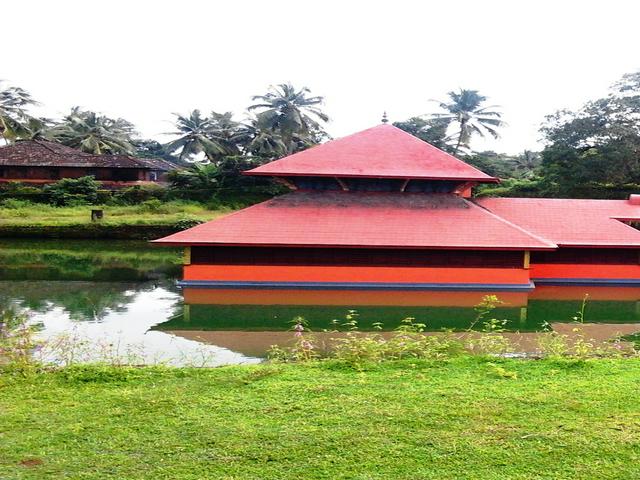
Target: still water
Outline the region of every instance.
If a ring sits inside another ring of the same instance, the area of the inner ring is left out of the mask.
[[[42,338],[58,344],[67,356],[87,361],[116,356],[141,363],[164,363],[178,365],[214,365],[260,362],[272,344],[285,344],[293,339],[289,329],[294,318],[302,315],[314,331],[335,328],[334,320],[342,321],[350,310],[357,311],[360,330],[370,330],[375,322],[381,322],[385,330],[393,330],[405,317],[413,317],[432,331],[445,329],[466,330],[473,327],[477,314],[473,307],[489,292],[392,292],[245,290],[179,290],[175,284],[181,273],[181,250],[149,246],[144,242],[118,241],[0,239],[0,308],[12,307],[27,314]],[[580,308],[584,294],[589,294],[585,315],[589,334],[602,339],[621,333],[626,334],[640,330],[640,288],[545,287],[528,293],[495,293],[505,303],[495,311],[495,317],[508,320],[507,328],[524,339],[548,325],[561,332],[572,328],[572,319]],[[76,345],[72,353],[66,345]]]

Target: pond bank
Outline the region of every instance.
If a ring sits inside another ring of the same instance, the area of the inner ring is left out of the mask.
[[[212,219],[229,212],[229,208],[210,209],[201,204],[190,202],[143,202],[137,205],[90,205],[58,207],[50,205],[6,200],[0,204],[0,238],[24,238],[131,239],[146,240],[158,238]],[[104,217],[100,220],[92,221],[92,210],[101,210]]]
[[[150,240],[162,237],[176,232],[182,229],[174,224],[161,225],[125,224],[113,224],[86,223],[82,224],[54,225],[0,225],[0,238],[41,238],[94,239],[117,239],[140,240]]]
[[[350,479],[549,478],[558,479],[639,478],[640,468],[637,459],[640,426],[637,415],[637,379],[640,374],[640,360],[540,361],[504,360],[463,357],[447,362],[388,362],[356,372],[331,361],[292,365],[273,364],[205,369],[78,367],[26,378],[3,378],[0,411],[3,440],[0,444],[0,476],[10,478],[121,478]]]

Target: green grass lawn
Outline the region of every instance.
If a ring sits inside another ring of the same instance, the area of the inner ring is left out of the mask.
[[[464,357],[445,363],[391,362],[359,372],[331,363],[229,367],[206,370],[184,369],[156,369],[74,368],[24,379],[0,378],[0,479],[9,479],[355,479],[640,479],[640,360],[541,361],[497,360]]]
[[[202,204],[192,202],[174,201],[157,205],[145,203],[133,206],[112,206],[104,205],[90,206],[57,207],[45,204],[36,204],[15,208],[5,208],[0,205],[0,226],[57,226],[86,225],[91,224],[91,209],[104,209],[104,218],[100,223],[106,225],[173,225],[177,222],[186,218],[202,220],[207,221],[230,211],[229,209],[213,210],[208,209]]]

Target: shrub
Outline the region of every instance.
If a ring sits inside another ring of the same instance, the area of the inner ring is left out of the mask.
[[[44,191],[48,194],[51,203],[58,206],[64,206],[79,202],[92,203],[96,203],[98,199],[98,190],[100,185],[93,176],[87,176],[74,179],[72,178],[66,178],[44,187]]]
[[[114,199],[120,203],[134,205],[143,202],[156,199],[159,200],[165,200],[167,195],[167,188],[160,185],[138,185],[126,188],[119,191],[114,194]]]
[[[190,228],[192,228],[205,222],[202,222],[204,221],[198,219],[192,218],[187,218],[185,217],[174,224],[174,227],[178,230],[186,230]]]
[[[142,211],[149,212],[159,212],[163,204],[159,199],[153,199],[147,200],[143,202],[140,206]]]
[[[0,184],[0,199],[12,199],[43,203],[48,202],[48,195],[43,191],[42,187],[36,187],[17,182],[7,182],[9,183]]]
[[[403,319],[401,326],[387,334],[376,332],[358,332],[357,312],[349,311],[344,322],[333,320],[335,329],[348,328],[345,336],[329,338],[324,344],[317,341],[301,318],[296,319],[294,328],[295,342],[291,347],[272,346],[268,357],[274,361],[297,362],[323,358],[334,359],[359,369],[362,365],[391,360],[413,359],[444,360],[464,354],[487,356],[499,358],[513,352],[513,345],[504,334],[506,321],[489,317],[494,309],[503,303],[494,295],[488,295],[476,306],[477,316],[475,322],[464,334],[455,334],[451,331],[426,333],[424,324],[418,323],[412,318]],[[577,323],[571,335],[564,335],[551,331],[539,333],[537,355],[550,358],[564,358],[581,361],[590,358],[616,358],[624,356],[637,356],[640,336],[623,338],[604,343],[593,340],[585,335],[582,325],[588,296],[585,296],[581,308],[572,319]],[[492,370],[494,375],[503,378],[518,378],[515,373],[497,367]],[[626,341],[638,341],[638,345],[631,346],[622,344]],[[479,332],[473,329],[478,323],[481,327]],[[380,324],[374,324],[374,328],[381,329]]]
[[[33,207],[33,203],[27,200],[23,200],[10,198],[0,201],[0,207],[7,209],[11,209],[13,210],[26,208]]]
[[[12,309],[0,310],[0,370],[7,372],[25,375],[36,370],[39,364],[34,358],[33,353],[41,346],[36,341],[34,335],[34,328],[28,324],[27,319],[24,315],[16,314]]]

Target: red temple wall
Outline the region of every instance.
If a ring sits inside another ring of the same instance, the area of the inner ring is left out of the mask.
[[[394,267],[326,266],[240,265],[193,265],[184,266],[184,280],[241,281],[270,282],[338,282],[357,283],[361,282],[382,283],[463,283],[496,284],[529,284],[529,270],[522,268],[492,268]]]

